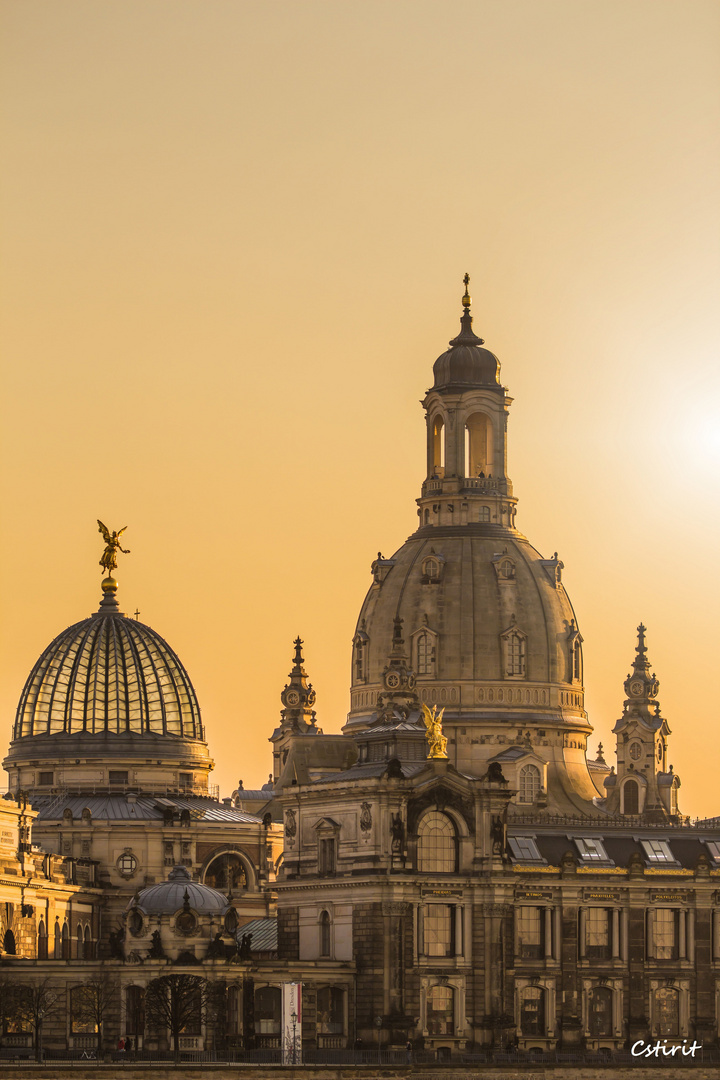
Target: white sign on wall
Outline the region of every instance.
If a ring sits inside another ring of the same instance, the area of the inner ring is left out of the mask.
[[[302,1064],[302,983],[289,982],[282,984],[282,1061],[283,1065]]]

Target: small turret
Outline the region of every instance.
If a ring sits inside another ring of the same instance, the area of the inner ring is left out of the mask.
[[[617,737],[617,772],[606,779],[605,784],[608,795],[608,810],[612,813],[619,813],[631,816],[641,815],[649,820],[665,820],[678,814],[677,791],[681,783],[671,768],[667,769],[667,750],[670,727],[661,715],[658,700],[659,682],[648,661],[645,640],[646,627],[641,623],[638,628],[638,642],[631,672],[623,683],[626,695],[622,715],[613,730]]]

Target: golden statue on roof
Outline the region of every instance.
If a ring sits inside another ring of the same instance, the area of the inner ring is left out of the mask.
[[[427,705],[423,703],[422,708],[422,714],[426,729],[426,737],[428,744],[428,750],[427,759],[447,759],[447,738],[443,735],[442,726],[442,720],[444,712],[444,707],[438,715],[436,705],[430,710]]]
[[[99,529],[98,531],[103,535],[106,545],[99,563],[104,573],[105,570],[110,578],[117,565],[117,555],[118,551],[126,554],[130,553],[129,549],[123,549],[120,542],[120,536],[127,530],[127,525],[117,532],[111,531],[97,518]]]

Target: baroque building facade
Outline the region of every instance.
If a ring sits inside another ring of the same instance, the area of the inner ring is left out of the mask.
[[[145,996],[154,979],[198,975],[223,990],[223,1010],[185,1025],[182,1049],[276,1056],[282,1053],[282,987],[303,983],[299,1037],[308,1060],[412,1045],[438,1057],[493,1048],[616,1050],[639,1038],[716,1042],[720,1007],[720,828],[717,821],[691,824],[679,811],[679,779],[668,761],[669,736],[641,624],[616,735],[616,767],[587,753],[591,726],[584,708],[583,640],[556,553],[545,559],[517,528],[517,500],[506,468],[510,395],[500,380],[500,363],[473,331],[467,278],[459,333],[433,366],[433,383],[423,399],[428,439],[416,530],[390,558],[378,554],[353,638],[350,708],[341,732],[323,733],[298,637],[271,742],[272,767],[268,783],[221,800],[210,782],[211,760],[195,691],[181,660],[153,629],[120,612],[110,556],[99,611],[59,634],[37,660],[22,692],[6,760],[10,793],[0,805],[1,988],[11,979],[29,987],[52,986],[56,1006],[44,1021],[44,1045],[71,1053],[129,1036],[136,1050],[167,1050],[171,1033],[144,1011]],[[113,989],[102,1023],[77,1007],[80,986],[93,982]],[[30,1049],[40,1032],[5,1016],[4,1051]],[[442,709],[442,734],[431,750],[425,726]]]

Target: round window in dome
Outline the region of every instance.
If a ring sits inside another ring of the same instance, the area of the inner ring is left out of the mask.
[[[633,761],[637,761],[641,757],[642,749],[641,744],[637,742],[633,742],[630,747],[629,752],[630,756]]]
[[[136,871],[138,864],[137,858],[130,852],[126,851],[117,859],[116,866],[119,873],[124,877],[131,877]]]
[[[234,934],[238,926],[238,918],[236,909],[230,908],[225,917],[225,929],[228,934]]]
[[[131,911],[128,917],[128,926],[132,935],[134,936],[138,936],[142,934],[144,924],[142,914],[138,909],[134,908]]]
[[[197,917],[193,911],[185,909],[180,912],[176,918],[176,928],[181,934],[189,935],[195,932],[197,925]]]

